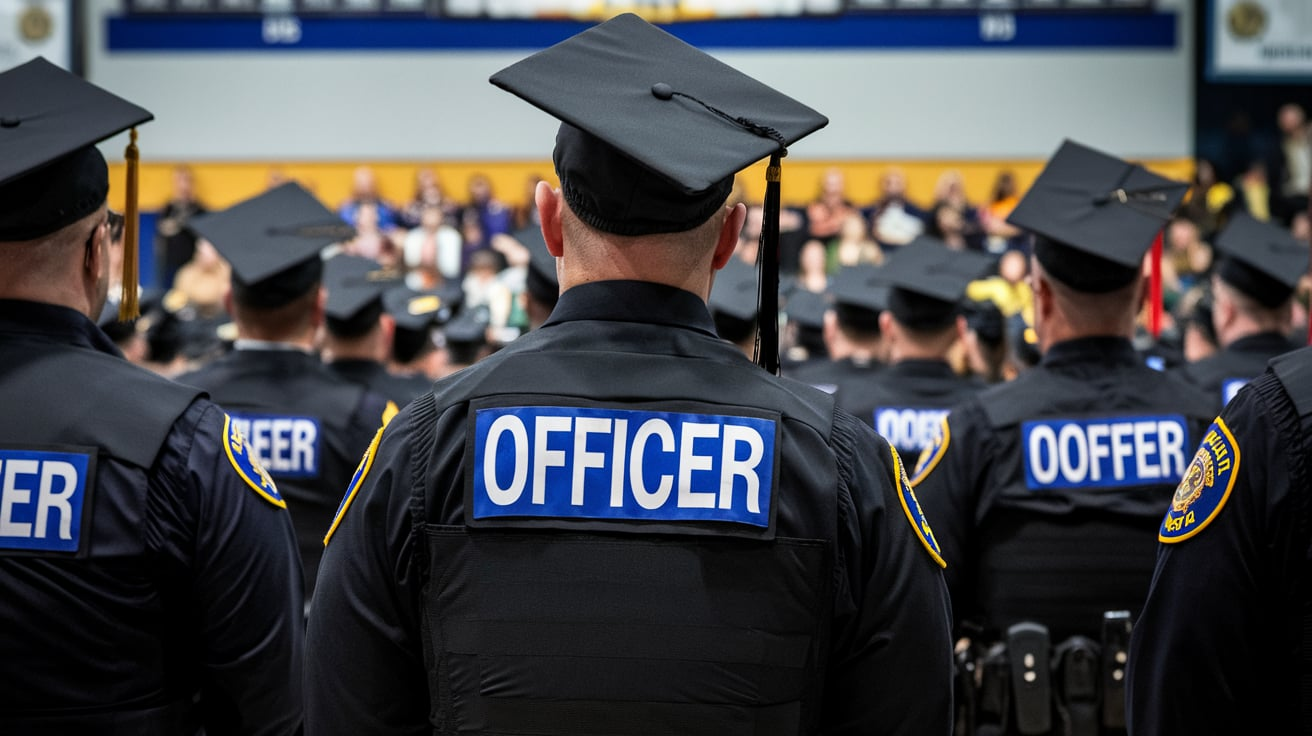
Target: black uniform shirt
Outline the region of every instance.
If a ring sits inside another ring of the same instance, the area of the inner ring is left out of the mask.
[[[373,392],[393,402],[399,407],[405,406],[412,400],[430,389],[432,382],[425,377],[417,375],[403,376],[390,373],[383,364],[377,361],[365,359],[339,359],[328,363],[328,367],[336,374]]]
[[[1243,337],[1208,357],[1177,368],[1181,377],[1198,386],[1217,402],[1218,410],[1231,400],[1242,386],[1265,371],[1269,359],[1298,348],[1288,338],[1278,332],[1266,332]]]
[[[873,428],[911,462],[932,443],[940,428],[943,419],[952,407],[960,404],[985,387],[978,379],[958,376],[948,363],[940,360],[914,359],[891,364],[872,382],[867,392],[861,394],[861,403],[874,407],[870,414],[858,417],[872,422]]]
[[[716,335],[704,302],[688,292],[648,283],[617,281],[582,284],[565,292],[548,323],[475,366],[439,382],[380,432],[332,528],[307,643],[309,729],[319,734],[448,730],[553,734],[780,733],[947,734],[950,730],[950,644],[945,593],[937,565],[918,532],[918,504],[897,478],[895,457],[872,431],[803,384],[771,378]],[[779,459],[756,489],[762,525],[715,522],[750,511],[732,482],[715,502],[701,484],[710,469],[748,461],[755,475],[771,442]],[[652,503],[653,515],[697,505],[708,521],[618,518],[637,509],[631,498],[658,499],[664,487],[665,504]],[[544,476],[557,478],[541,495],[556,511],[544,517],[534,498],[540,485],[522,459],[530,447]],[[762,455],[716,452],[731,437],[760,439]],[[675,457],[684,457],[692,480],[673,487]],[[590,421],[591,440],[570,421]],[[617,458],[627,457],[630,472],[615,473]],[[819,639],[797,623],[818,625]],[[594,515],[580,517],[575,501]]]
[[[1138,610],[1147,589],[1154,556],[1153,531],[1188,461],[1190,450],[1209,420],[1212,406],[1196,389],[1143,365],[1127,339],[1104,337],[1073,340],[1051,346],[1039,365],[1009,383],[988,388],[949,414],[939,439],[920,456],[913,481],[950,565],[945,572],[958,621],[977,621],[992,633],[1019,621],[1032,620],[1047,625],[1056,641],[1071,633],[1097,637],[1104,610]]]
[[[224,412],[210,401],[127,363],[93,322],[68,308],[0,299],[0,508],[0,652],[0,733],[193,733],[202,725],[208,734],[291,734],[301,726],[302,578],[290,521],[275,490],[265,485],[229,430]]]
[[[225,407],[250,444],[250,448],[277,483],[288,503],[304,565],[307,603],[313,588],[322,551],[322,538],[353,471],[375,432],[395,406],[384,398],[334,374],[313,354],[295,349],[237,349],[201,369],[175,378],[176,382],[202,388]]]
[[[1286,386],[1274,371],[1268,371],[1241,390],[1216,420],[1192,460],[1189,473],[1172,500],[1159,532],[1161,541],[1153,585],[1133,634],[1129,664],[1129,720],[1133,733],[1149,736],[1172,734],[1215,735],[1245,733],[1291,734],[1306,731],[1300,720],[1300,642],[1306,643],[1301,612],[1309,597],[1306,586],[1312,475],[1312,394],[1306,381],[1312,366],[1312,349],[1304,349],[1273,362],[1276,372],[1291,368],[1301,374],[1296,386]]]
[[[878,374],[886,368],[884,363],[877,361],[869,361],[845,358],[837,360],[819,360],[795,367],[787,376],[832,395],[844,409],[857,416],[863,416],[858,411],[854,411],[852,406],[861,404],[859,397],[866,393]]]

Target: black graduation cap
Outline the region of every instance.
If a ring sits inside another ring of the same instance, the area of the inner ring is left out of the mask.
[[[755,269],[738,259],[733,258],[717,274],[707,302],[719,336],[732,342],[739,343],[751,337],[757,326],[759,310],[757,295],[757,278]]]
[[[593,228],[625,236],[687,231],[707,220],[727,200],[735,173],[770,155],[763,230],[761,313],[777,313],[779,160],[787,146],[827,124],[825,116],[700,51],[632,14],[624,14],[591,28],[494,74],[490,81],[561,120],[553,159],[564,196],[572,211]],[[761,363],[772,372],[778,372],[777,327],[770,321],[761,338]]]
[[[383,271],[382,267],[376,260],[365,257],[341,253],[336,255],[324,262],[322,280],[325,287],[330,289],[338,284],[348,284],[377,279],[370,279],[370,274],[379,273],[391,274]]]
[[[395,286],[387,290],[383,296],[384,309],[394,318],[398,329],[425,333],[430,327],[447,322],[460,306],[463,295],[460,286],[449,284],[439,288],[427,290],[415,290],[405,286]]]
[[[1292,296],[1301,277],[1307,273],[1309,261],[1309,247],[1295,239],[1289,231],[1277,225],[1261,222],[1242,212],[1236,212],[1214,243],[1222,256],[1217,272],[1222,280],[1269,308],[1278,307]]]
[[[443,328],[443,333],[448,347],[487,344],[486,334],[490,321],[490,314],[488,309],[480,307],[463,311],[447,323]]]
[[[528,249],[530,258],[527,268],[525,287],[532,297],[539,302],[554,307],[559,297],[559,284],[555,259],[548,250],[540,228],[534,226],[525,228],[515,233],[513,237]]]
[[[882,280],[879,267],[868,264],[843,267],[832,277],[829,289],[838,323],[844,327],[865,332],[879,333],[879,314],[888,308],[890,289]]]
[[[788,298],[785,308],[785,312],[789,321],[795,322],[801,329],[819,330],[823,328],[823,318],[828,305],[824,295],[804,289],[799,288],[792,291]]]
[[[109,188],[107,163],[94,144],[154,118],[150,112],[78,77],[41,58],[37,58],[0,74],[0,242],[28,241],[48,235],[95,212],[105,201]],[[136,136],[134,128],[126,154],[127,176],[121,313],[123,320],[137,316],[137,241]]]
[[[921,236],[892,253],[878,275],[879,280],[892,286],[888,299],[889,310],[900,323],[914,329],[933,329],[949,325],[959,312],[960,303],[970,282],[986,275],[993,265],[993,259],[985,254],[952,250],[943,242],[928,236]]]
[[[1142,167],[1068,140],[1063,143],[1009,217],[1007,222],[1037,234],[1034,253],[1047,272],[1076,290],[1094,293],[1110,292],[1129,284],[1139,275],[1143,256],[1187,193],[1188,185],[1152,174]]]
[[[993,301],[968,301],[965,306],[965,315],[970,329],[974,331],[980,340],[989,345],[997,345],[1003,341],[1005,334],[1005,320],[999,307]]]
[[[321,253],[326,246],[352,238],[354,230],[296,182],[288,182],[220,212],[201,215],[189,220],[189,227],[198,235],[210,241],[232,266],[233,297],[242,304],[260,308],[276,308],[304,295],[321,281],[324,269]]]

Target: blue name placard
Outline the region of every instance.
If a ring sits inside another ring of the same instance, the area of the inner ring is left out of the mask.
[[[77,552],[81,538],[84,512],[91,482],[92,454],[16,449],[0,449],[0,549],[42,552]]]
[[[892,445],[902,451],[911,451],[918,452],[934,443],[943,419],[949,413],[949,409],[937,408],[880,407],[874,410],[874,424],[876,431]]]
[[[1189,437],[1186,423],[1180,415],[1107,417],[1092,419],[1054,419],[1026,422],[1022,426],[1022,441],[1027,487],[1033,490],[1085,488],[1109,488],[1159,484],[1177,484],[1182,477],[1186,466]]]
[[[565,406],[516,406],[479,409],[475,414],[472,507],[474,520],[514,517],[679,522],[722,522],[769,527],[775,479],[776,420],[754,417]]]
[[[318,476],[321,441],[321,429],[319,420],[314,417],[231,413],[231,425],[245,440],[247,451],[264,470],[276,478],[312,478]]]

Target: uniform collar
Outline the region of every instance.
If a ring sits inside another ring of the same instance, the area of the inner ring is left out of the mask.
[[[20,300],[0,299],[0,333],[26,335],[47,341],[78,346],[121,357],[121,353],[116,346],[100,328],[85,315],[68,307],[52,304]]]
[[[278,352],[297,352],[309,355],[313,354],[313,351],[295,343],[276,341],[269,341],[243,338],[233,342],[233,349],[237,351]]]
[[[934,378],[947,377],[957,377],[951,366],[947,361],[932,359],[907,359],[889,365],[887,370],[891,373],[920,377]]]
[[[586,320],[600,320],[665,325],[693,329],[714,337],[716,332],[706,303],[695,294],[676,287],[649,282],[626,280],[613,280],[586,283],[574,286],[562,294],[544,328],[571,321]]]
[[[1284,352],[1296,349],[1299,347],[1285,336],[1277,332],[1261,332],[1236,339],[1226,350],[1232,352],[1255,352],[1259,353]]]
[[[1141,363],[1132,343],[1128,338],[1116,336],[1099,336],[1072,339],[1060,342],[1051,346],[1043,356],[1041,364],[1048,367],[1075,364],[1084,364],[1095,363],[1103,365],[1118,363],[1133,364]]]

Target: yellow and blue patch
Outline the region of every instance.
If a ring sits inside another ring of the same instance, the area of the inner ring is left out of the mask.
[[[273,480],[252,453],[250,446],[239,429],[234,424],[231,418],[225,414],[224,425],[224,450],[229,461],[240,477],[262,498],[280,508],[286,508],[286,502],[281,496]]]
[[[932,530],[915,496],[912,483],[908,480],[903,464],[896,450],[889,447],[893,459],[896,485],[901,505],[917,536],[933,559],[940,567],[945,568],[946,564]]]
[[[1190,538],[1203,531],[1220,512],[1228,499],[1236,481],[1241,458],[1239,446],[1223,419],[1218,417],[1208,430],[1177,488],[1159,531],[1159,540],[1164,543],[1177,543]]]
[[[366,450],[349,483],[347,491],[339,505],[329,529],[324,538],[323,543],[326,547],[353,501],[358,491],[371,469],[386,424],[378,429],[370,444]]]
[[[920,453],[910,481],[911,485],[918,485],[929,475],[942,459],[946,452],[950,441],[950,432],[947,414],[942,417],[938,431]]]

